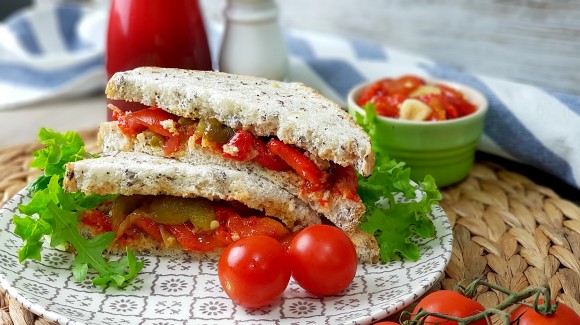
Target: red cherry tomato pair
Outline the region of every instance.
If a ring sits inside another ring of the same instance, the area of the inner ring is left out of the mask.
[[[271,237],[259,235],[243,238],[231,244],[222,254],[218,263],[218,277],[225,292],[235,303],[246,308],[258,308],[270,304],[281,296],[288,284],[291,275],[302,288],[316,295],[330,295],[335,294],[347,288],[354,278],[358,262],[354,246],[349,237],[341,230],[335,227],[324,225],[306,227],[293,238],[288,249]]]

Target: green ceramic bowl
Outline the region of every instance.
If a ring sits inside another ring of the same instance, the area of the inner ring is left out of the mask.
[[[416,181],[423,180],[425,175],[430,174],[435,178],[437,185],[441,187],[458,182],[468,175],[473,166],[476,148],[483,131],[484,122],[488,107],[488,103],[486,99],[480,92],[461,84],[441,80],[425,79],[430,83],[434,82],[441,83],[461,91],[468,100],[476,105],[477,109],[474,113],[460,118],[444,121],[410,121],[384,117],[377,117],[377,134],[376,145],[390,157],[406,163],[411,169],[411,178]],[[348,96],[348,106],[349,112],[358,122],[364,117],[365,111],[355,103],[362,91],[375,81],[357,86],[351,90]]]

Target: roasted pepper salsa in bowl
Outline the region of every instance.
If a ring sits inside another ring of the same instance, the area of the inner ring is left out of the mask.
[[[422,180],[427,173],[434,177],[438,186],[450,185],[463,179],[471,170],[478,141],[483,131],[485,117],[488,106],[486,98],[479,92],[474,89],[461,84],[442,80],[426,79],[411,75],[398,76],[370,82],[354,87],[348,95],[348,110],[361,125],[374,125],[373,136],[375,149],[386,153],[392,158],[405,162],[411,168],[411,179]]]

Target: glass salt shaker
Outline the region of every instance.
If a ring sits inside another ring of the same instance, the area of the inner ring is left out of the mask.
[[[226,21],[224,35],[222,41],[219,60],[220,71],[231,73],[256,76],[279,80],[283,80],[286,76],[288,62],[286,45],[278,21],[278,8],[274,0],[229,0],[224,12]]]

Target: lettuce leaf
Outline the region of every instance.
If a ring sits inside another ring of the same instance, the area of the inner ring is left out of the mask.
[[[135,276],[143,268],[144,262],[137,262],[134,254],[128,250],[126,256],[117,261],[107,261],[103,256],[103,252],[114,240],[115,234],[111,232],[105,233],[90,239],[84,238],[78,231],[77,225],[83,211],[94,208],[103,202],[114,198],[114,196],[88,195],[81,193],[65,193],[62,187],[65,170],[65,164],[94,156],[84,150],[84,144],[80,136],[73,132],[59,133],[49,129],[42,128],[39,132],[39,141],[46,146],[34,153],[35,158],[30,166],[43,169],[43,174],[29,187],[32,197],[31,202],[19,206],[19,212],[25,216],[14,216],[15,234],[23,239],[24,244],[19,250],[18,254],[20,262],[30,259],[41,261],[41,249],[46,236],[50,237],[50,247],[58,247],[64,245],[70,245],[75,248],[76,254],[72,271],[76,281],[83,281],[87,276],[89,267],[98,272],[99,276],[92,281],[96,285],[106,285],[110,283],[115,286],[122,287]]]
[[[376,163],[372,174],[366,178],[359,175],[358,182],[358,193],[366,207],[366,211],[362,218],[360,229],[370,234],[374,235],[379,245],[380,257],[382,261],[387,262],[399,256],[416,262],[420,258],[418,247],[411,239],[416,236],[423,238],[431,238],[435,236],[434,226],[429,216],[433,206],[439,202],[442,197],[432,176],[428,175],[418,185],[410,180],[410,168],[405,167],[405,163],[396,161],[390,158],[376,146],[376,112],[372,103],[364,106],[366,116],[358,116],[357,121],[370,136],[376,155]],[[423,194],[419,201],[417,194],[422,192]],[[404,197],[397,197],[397,194]]]

